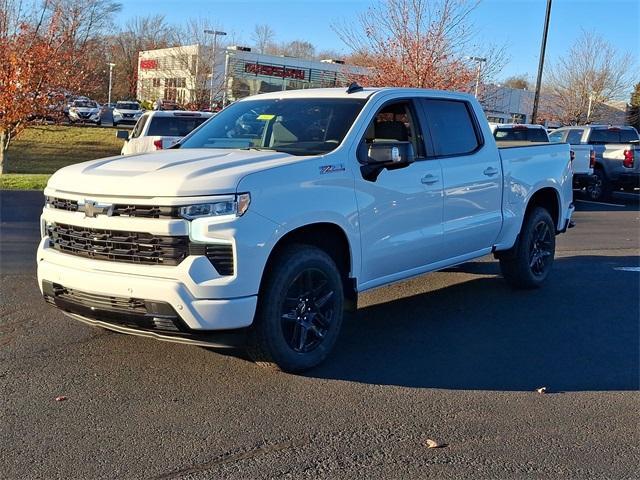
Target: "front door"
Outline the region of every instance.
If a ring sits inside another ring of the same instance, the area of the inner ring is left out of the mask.
[[[403,168],[382,171],[375,180],[368,180],[356,174],[356,191],[359,213],[363,263],[359,286],[364,289],[376,286],[398,278],[438,260],[442,249],[442,216],[443,212],[442,177],[440,162],[436,159],[427,160],[422,132],[416,116],[413,101],[403,100],[385,104],[376,112],[362,142],[390,141],[411,142],[416,154],[416,161]]]

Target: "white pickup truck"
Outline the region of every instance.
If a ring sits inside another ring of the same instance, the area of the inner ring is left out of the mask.
[[[37,253],[38,283],[46,300],[77,320],[120,332],[197,345],[222,346],[240,338],[255,361],[287,371],[301,371],[321,363],[336,341],[345,312],[355,308],[358,293],[493,253],[499,260],[505,280],[517,288],[538,288],[548,276],[554,259],[555,236],[570,226],[573,208],[569,144],[550,144],[498,149],[478,102],[470,95],[439,91],[393,88],[370,89],[353,85],[346,89],[293,90],[259,95],[233,103],[170,149],[147,154],[113,157],[65,167],[52,176],[45,191],[46,202],[41,219],[42,237]]]

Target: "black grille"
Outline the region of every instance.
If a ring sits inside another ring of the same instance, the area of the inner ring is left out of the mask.
[[[234,258],[232,245],[228,244],[191,244],[190,253],[193,255],[205,255],[209,260],[219,274],[225,276],[229,276],[234,275]]]
[[[75,255],[92,258],[131,263],[165,265],[176,265],[189,255],[189,240],[187,236],[162,236],[145,233],[97,229],[54,223],[47,227],[50,244],[54,249]]]
[[[182,218],[179,214],[179,207],[171,206],[137,205],[119,204],[115,204],[113,208],[112,216],[122,216],[144,218]],[[77,211],[84,212],[84,205],[78,205],[78,201],[74,200],[63,199],[48,196],[45,201],[50,208],[76,212]]]

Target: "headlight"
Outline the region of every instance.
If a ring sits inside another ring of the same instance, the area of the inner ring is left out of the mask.
[[[250,193],[244,193],[236,196],[235,200],[227,200],[215,202],[196,204],[180,207],[179,213],[181,217],[188,220],[192,220],[197,218],[208,217],[242,216],[248,209],[250,202]]]

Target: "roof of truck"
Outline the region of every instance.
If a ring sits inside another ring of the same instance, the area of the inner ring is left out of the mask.
[[[265,93],[246,97],[239,101],[248,101],[256,99],[291,98],[357,98],[364,99],[368,98],[375,93],[383,91],[403,91],[409,94],[414,93],[429,93],[440,96],[456,98],[467,97],[468,94],[457,92],[423,89],[415,88],[393,87],[364,87],[351,93],[348,93],[346,86],[338,88],[320,88],[289,90]]]

